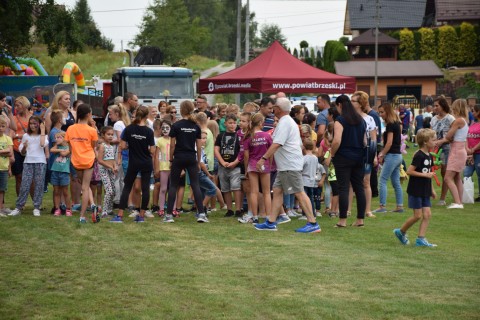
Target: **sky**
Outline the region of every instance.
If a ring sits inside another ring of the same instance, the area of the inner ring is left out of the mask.
[[[346,0],[250,0],[250,10],[256,13],[256,20],[259,24],[259,30],[264,23],[279,25],[287,40],[288,47],[299,48],[299,43],[305,39],[311,47],[323,47],[327,40],[337,40],[343,36],[343,29],[346,5]],[[146,8],[154,1],[150,0],[88,0],[93,18],[102,33],[113,41],[116,51],[121,50],[121,43],[123,39],[123,48],[127,48],[129,41],[133,40],[139,30]],[[76,0],[56,0],[56,4],[64,4],[70,8],[74,7]],[[247,0],[242,0],[245,5]]]

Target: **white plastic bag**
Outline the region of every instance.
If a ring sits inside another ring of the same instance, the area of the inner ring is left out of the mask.
[[[465,204],[469,204],[474,203],[474,185],[473,181],[471,177],[464,177],[463,182],[463,193],[462,202]]]

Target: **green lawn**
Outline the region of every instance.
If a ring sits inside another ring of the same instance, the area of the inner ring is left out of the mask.
[[[332,227],[336,221],[325,217],[318,219],[323,229],[319,234],[295,234],[294,229],[304,224],[301,220],[279,226],[279,232],[259,232],[250,225],[242,225],[231,218],[223,218],[223,211],[213,213],[209,224],[197,224],[191,214],[185,214],[173,224],[162,224],[158,218],[150,219],[144,224],[135,225],[129,217],[123,225],[106,223],[79,225],[78,218],[54,217],[45,212],[39,219],[31,215],[31,201],[22,217],[0,218],[0,319],[480,319],[479,238],[477,231],[480,204],[466,205],[465,210],[449,211],[443,207],[433,206],[433,217],[427,236],[432,243],[438,244],[438,248],[403,247],[393,235],[392,229],[400,226],[411,213],[397,214],[389,213],[367,220],[365,229],[352,228],[338,229]],[[12,182],[6,203],[12,208],[14,200]],[[51,205],[51,190],[43,201],[48,209]],[[418,225],[409,232],[410,240],[415,240]],[[389,208],[393,203],[393,191],[389,190]],[[376,197],[372,205],[379,205]]]

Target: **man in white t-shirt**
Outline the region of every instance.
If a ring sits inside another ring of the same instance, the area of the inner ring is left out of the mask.
[[[279,119],[279,121],[273,135],[273,143],[267,151],[257,163],[256,168],[261,172],[264,162],[273,156],[277,167],[277,175],[273,184],[273,192],[272,211],[264,223],[256,224],[255,229],[260,230],[277,231],[277,218],[280,213],[283,202],[283,194],[295,194],[301,206],[307,217],[308,222],[305,226],[296,230],[296,232],[307,233],[316,233],[321,231],[320,227],[316,221],[310,200],[304,191],[302,176],[303,164],[302,143],[298,126],[295,122],[289,115],[291,108],[290,101],[286,98],[278,98],[273,108],[274,115]]]

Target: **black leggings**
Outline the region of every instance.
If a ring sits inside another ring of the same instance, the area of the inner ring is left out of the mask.
[[[124,187],[121,196],[119,205],[119,209],[124,210],[128,205],[128,198],[138,173],[140,171],[141,176],[141,187],[142,193],[141,210],[147,210],[150,198],[150,181],[152,170],[142,171],[141,172],[138,167],[136,168],[132,168],[134,167],[129,164],[124,180]]]
[[[181,171],[185,169],[188,173],[190,181],[191,189],[193,192],[197,209],[199,213],[204,213],[203,200],[202,194],[199,185],[198,170],[199,172],[198,163],[195,157],[181,157],[175,156],[171,166],[170,181],[170,187],[168,191],[167,211],[168,215],[172,213],[175,203],[176,195],[180,180]]]
[[[347,218],[347,213],[349,202],[349,188],[351,184],[356,195],[357,205],[357,219],[365,219],[366,199],[363,185],[364,169],[365,166],[363,161],[356,161],[337,154],[333,161],[338,184],[339,194],[339,204],[340,218],[344,219]]]

